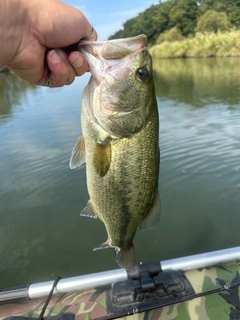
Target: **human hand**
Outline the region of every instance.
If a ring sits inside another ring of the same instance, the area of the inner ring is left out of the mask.
[[[88,65],[84,56],[78,51],[73,51],[67,55],[65,48],[76,43],[81,39],[93,40],[97,40],[97,34],[95,30],[86,38],[91,29],[91,25],[84,15],[77,9],[55,0],[1,0],[0,5],[0,13],[3,5],[2,13],[9,18],[2,21],[4,29],[2,38],[0,31],[0,39],[3,38],[5,44],[2,54],[0,52],[0,62],[7,65],[18,75],[30,84],[48,85],[48,80],[52,87],[58,87],[71,84],[77,76],[84,74],[88,70]],[[11,35],[7,38],[10,30]],[[14,18],[15,12],[17,17]],[[9,16],[6,12],[10,12]]]

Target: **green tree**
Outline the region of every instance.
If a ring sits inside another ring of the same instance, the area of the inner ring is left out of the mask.
[[[116,32],[116,33],[109,37],[109,40],[113,39],[129,37],[135,36],[139,33],[138,32],[135,27],[136,21],[137,17],[130,19],[126,21],[123,25],[123,29],[120,30]]]
[[[197,18],[198,7],[197,2],[196,0],[175,0],[175,2],[169,14],[170,21],[170,25],[171,27],[175,26],[180,30],[184,37],[194,33],[194,30],[196,26]]]
[[[225,13],[227,16],[228,20],[233,27],[240,28],[240,0],[164,0],[160,0],[158,4],[150,7],[136,17],[128,20],[123,24],[123,28],[110,37],[109,39],[128,37],[135,36],[142,33],[146,34],[149,43],[154,44],[158,36],[171,28],[176,27],[181,33],[185,37],[195,33],[196,26],[202,16],[208,11],[213,11],[218,12],[222,21],[219,21],[214,18],[215,25],[220,25],[217,29],[224,30],[230,26],[226,21],[226,17],[219,13]],[[200,26],[196,29],[199,30]]]
[[[207,12],[207,11],[212,10],[219,12],[224,12],[226,13],[231,24],[231,25],[237,27],[235,28],[240,28],[240,0],[200,0],[199,3],[198,17],[199,17]]]
[[[161,2],[161,0],[159,6],[157,6],[155,14],[152,18],[153,23],[153,27],[154,27],[158,34],[161,33],[162,33],[168,29],[169,29],[169,25],[170,23],[169,18],[169,14],[175,2],[175,0],[167,0],[169,1]]]
[[[160,34],[157,39],[156,42],[158,44],[159,44],[166,41],[170,42],[179,41],[183,40],[183,37],[179,29],[176,28],[178,27],[174,27],[170,29],[165,31],[165,32]]]
[[[210,10],[219,11],[225,11],[226,7],[225,9],[224,1],[223,3],[222,0],[202,0],[204,1],[200,1],[200,5],[198,11],[198,17],[202,16],[203,15],[208,11]]]
[[[155,43],[156,39],[158,35],[159,34],[154,26],[153,22],[153,18],[155,15],[157,11],[157,6],[155,5],[153,5],[147,9],[143,12],[142,12],[138,15],[134,25],[135,30],[137,30],[137,34],[145,34],[148,38],[148,42],[150,45]]]
[[[136,36],[140,34],[145,34],[148,38],[149,45],[150,44],[154,44],[158,35],[158,33],[156,29],[155,29],[153,25],[153,21],[152,17],[155,15],[157,8],[158,5],[153,5],[147,9],[143,12],[139,13],[137,17],[127,20],[123,25],[123,29],[117,32],[113,35],[108,38],[111,39],[120,38],[131,37]]]
[[[228,17],[231,24],[237,28],[240,28],[240,0],[226,0],[224,1],[222,0],[225,6],[225,11]]]
[[[197,23],[196,32],[212,32],[216,33],[219,31],[226,31],[230,29],[231,25],[225,12],[217,12],[213,10],[209,10],[199,18]]]

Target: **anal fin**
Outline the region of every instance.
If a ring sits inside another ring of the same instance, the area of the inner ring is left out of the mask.
[[[158,190],[156,190],[155,193],[152,203],[152,206],[147,216],[143,219],[139,225],[139,228],[143,230],[144,229],[150,229],[154,227],[159,222],[161,207],[161,203],[160,196]]]
[[[94,212],[91,206],[91,201],[89,200],[86,207],[84,208],[80,214],[80,216],[88,217],[91,218],[96,219],[98,218],[96,214]]]
[[[128,248],[119,247],[115,245],[111,245],[109,242],[109,240],[107,240],[107,241],[98,246],[94,248],[94,251],[97,250],[112,248],[116,249],[115,250],[116,257],[116,261],[120,267],[127,269],[131,269],[134,265],[135,263],[135,253],[134,246],[132,245]]]
[[[103,243],[97,246],[93,249],[94,251],[99,250],[111,248],[114,248],[115,249],[119,247],[113,246],[110,244],[109,243],[108,239],[107,241],[106,241]]]

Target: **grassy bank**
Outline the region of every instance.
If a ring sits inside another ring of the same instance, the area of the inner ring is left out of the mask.
[[[150,52],[153,58],[176,58],[199,57],[227,57],[240,56],[240,30],[229,31],[231,32],[222,33],[220,32],[216,34],[211,33],[202,34],[198,32],[194,38],[186,38],[181,41],[169,42],[164,42],[158,45],[154,45],[154,46],[150,48]]]

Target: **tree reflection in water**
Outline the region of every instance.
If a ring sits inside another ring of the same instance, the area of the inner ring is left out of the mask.
[[[186,103],[196,107],[203,107],[208,103],[220,103],[228,105],[230,107],[239,104],[240,90],[240,79],[239,75],[240,59],[227,57],[229,58],[225,58],[173,59],[154,59],[153,63],[156,88],[156,95],[162,98],[169,98],[181,103]]]
[[[0,73],[0,116],[1,122],[0,120],[0,125],[6,121],[1,121],[3,120],[7,120],[12,114],[12,108],[17,105],[20,105],[22,97],[26,96],[27,91],[30,90],[36,90],[36,86],[32,86],[28,85],[25,81],[21,79],[16,75],[12,73]]]

